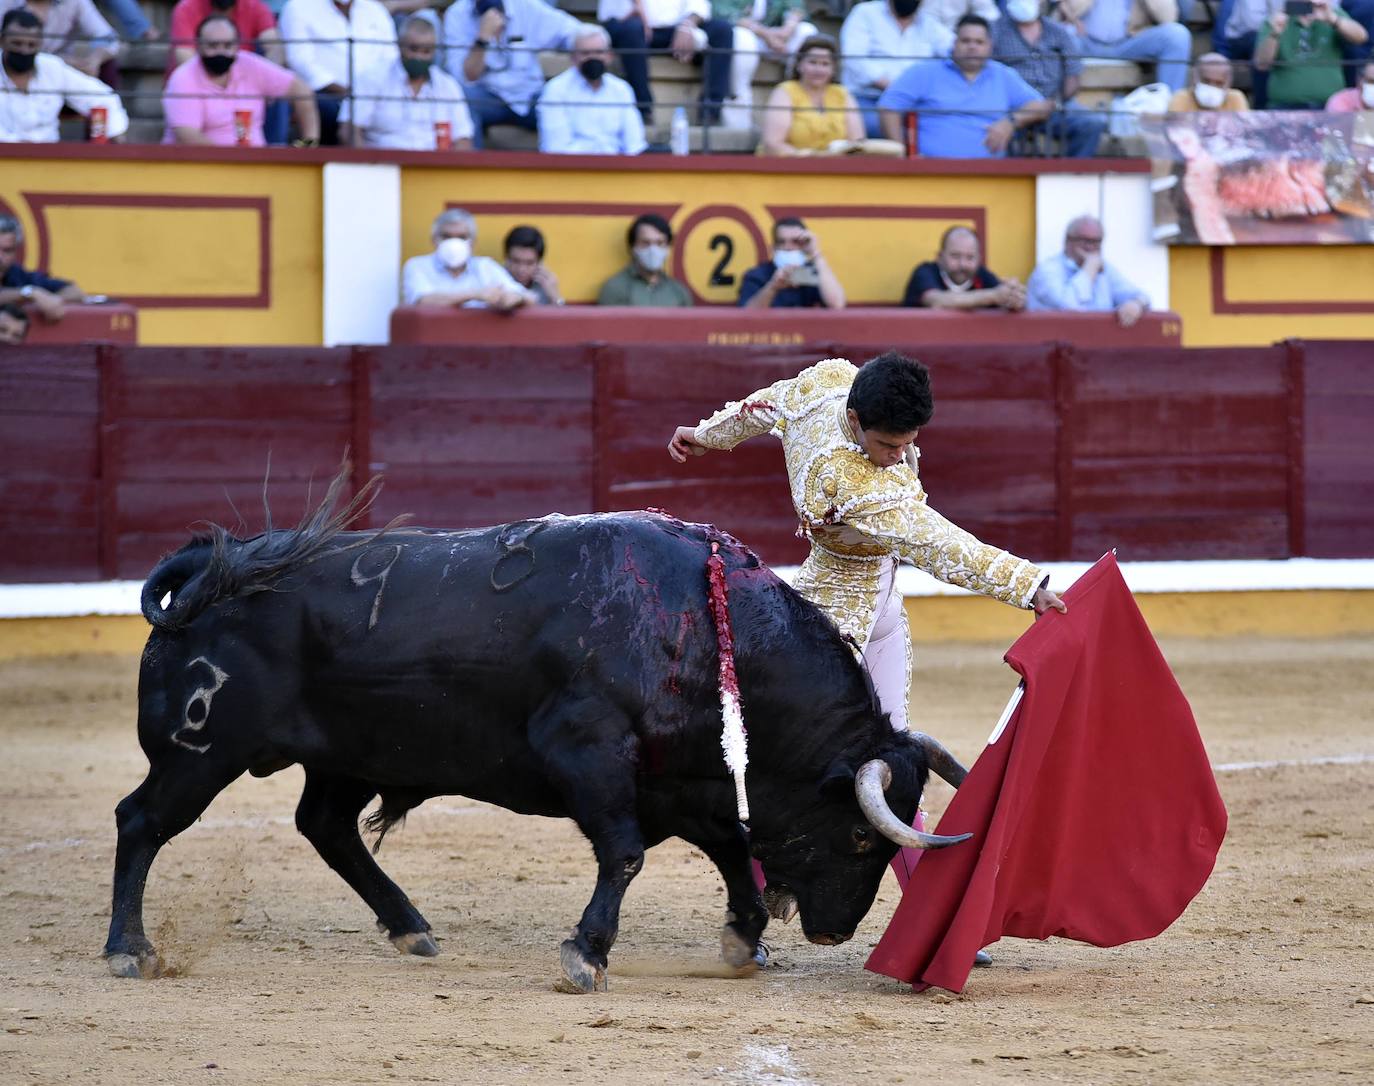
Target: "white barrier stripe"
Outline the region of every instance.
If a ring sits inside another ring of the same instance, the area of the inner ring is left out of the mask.
[[[1348,754],[1343,755],[1302,759],[1294,759],[1225,763],[1213,766],[1214,771],[1220,773],[1250,771],[1264,769],[1333,765],[1357,765],[1374,763],[1374,754]]]

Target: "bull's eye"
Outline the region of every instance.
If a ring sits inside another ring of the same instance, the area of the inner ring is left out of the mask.
[[[873,847],[874,841],[874,832],[870,826],[856,826],[852,831],[851,838],[856,851],[866,851]]]

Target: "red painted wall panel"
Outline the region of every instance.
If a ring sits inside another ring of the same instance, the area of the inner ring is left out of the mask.
[[[1303,419],[1303,476],[1307,551],[1313,557],[1365,557],[1374,554],[1374,342],[1306,341],[1298,345],[1303,355],[1305,391]]]

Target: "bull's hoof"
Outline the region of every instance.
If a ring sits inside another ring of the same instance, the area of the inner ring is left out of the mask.
[[[770,950],[766,943],[760,940],[755,949],[752,960],[754,964],[755,968],[761,969],[766,967],[770,956]]]
[[[567,939],[560,946],[560,964],[563,975],[555,982],[554,989],[569,994],[584,994],[608,990],[608,981],[605,969],[596,965],[585,957],[573,939]]]
[[[762,965],[756,956],[762,943],[752,945],[728,923],[721,930],[721,955],[724,962],[744,975],[751,973]],[[766,961],[766,951],[763,960]]]
[[[390,940],[400,953],[425,957],[436,957],[439,953],[439,949],[430,932],[415,932],[389,936]]]
[[[153,979],[161,973],[162,962],[156,952],[149,951],[140,954],[116,953],[107,956],[107,965],[112,976],[131,979]]]
[[[764,904],[770,916],[785,923],[789,923],[798,915],[799,907],[797,899],[794,894],[784,888],[772,886],[766,886],[762,893]]]

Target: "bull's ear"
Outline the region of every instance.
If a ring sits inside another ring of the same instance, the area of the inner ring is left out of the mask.
[[[835,761],[827,770],[820,781],[820,790],[823,795],[830,798],[842,798],[847,795],[853,797],[856,770],[853,765],[845,761]]]

